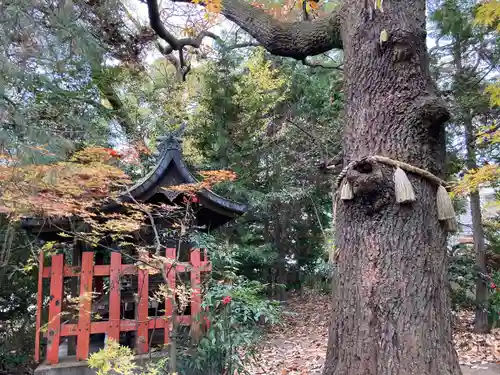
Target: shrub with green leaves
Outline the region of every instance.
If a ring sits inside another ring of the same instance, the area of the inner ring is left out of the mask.
[[[306,270],[305,270],[302,283],[305,287],[310,289],[315,292],[326,294],[330,293],[332,289],[333,274],[335,269],[335,265],[328,260],[320,258]]]
[[[491,275],[491,281],[489,286],[489,290],[490,294],[489,293],[488,316],[490,325],[494,328],[498,326],[500,322],[500,271],[494,271]]]
[[[461,309],[473,309],[475,305],[475,297],[476,271],[474,254],[472,249],[465,245],[461,245],[459,246],[455,246],[449,250],[449,254],[448,277],[450,285],[450,290],[452,305],[455,310]]]
[[[245,365],[254,356],[254,347],[261,331],[256,327],[262,322],[273,324],[278,323],[280,314],[279,303],[264,299],[265,286],[257,281],[252,281],[242,277],[238,277],[230,283],[213,282],[208,289],[202,306],[206,314],[203,319],[208,326],[206,333],[197,345],[195,350],[190,355],[190,359],[185,362],[189,370],[189,374],[217,375],[224,373],[232,374],[236,372],[241,374]]]

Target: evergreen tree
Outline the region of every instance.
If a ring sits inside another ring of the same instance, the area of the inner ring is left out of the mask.
[[[435,56],[440,62],[438,69],[440,82],[453,111],[452,122],[453,129],[458,141],[455,145],[466,151],[463,155],[466,169],[477,170],[482,159],[487,162],[488,158],[487,148],[479,149],[477,141],[477,135],[491,116],[492,112],[489,106],[488,98],[483,95],[485,85],[492,79],[497,78],[492,70],[498,65],[500,56],[497,41],[497,33],[492,29],[474,25],[474,18],[475,4],[465,1],[447,0],[442,3],[432,16],[438,28],[437,40],[439,45],[434,49],[439,56]],[[486,249],[481,210],[481,202],[478,188],[470,190],[469,197],[472,220],[477,273],[476,292],[476,307],[475,330],[482,333],[489,331],[488,316],[488,289],[489,281],[486,276],[488,272],[486,266]]]

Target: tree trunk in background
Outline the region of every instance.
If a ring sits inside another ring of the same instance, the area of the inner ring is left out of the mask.
[[[272,267],[266,265],[265,274],[264,278],[267,282],[267,294],[269,299],[274,299],[274,276]],[[264,235],[266,242],[270,244],[273,243],[273,236],[271,235],[270,228],[270,219],[266,217],[264,224]]]
[[[480,333],[485,333],[489,332],[488,315],[488,288],[484,277],[487,273],[485,250],[485,243],[484,232],[482,224],[482,218],[480,196],[479,191],[474,191],[469,195],[473,232],[474,246],[476,258],[476,268],[478,273],[476,281],[476,305],[474,331]],[[464,120],[465,136],[467,147],[467,168],[470,170],[477,169],[477,161],[475,145],[475,134],[471,116],[467,115]]]
[[[339,252],[335,285],[333,289],[333,310],[324,375],[457,375],[461,372],[452,342],[451,313],[447,285],[446,233],[438,220],[436,205],[436,186],[413,174],[408,174],[417,195],[416,203],[400,205],[395,202],[393,183],[393,169],[377,163],[365,163],[347,175],[356,195],[353,201],[338,201],[336,223],[336,242]],[[376,11],[370,16],[373,2],[347,1],[341,10],[341,26],[345,60],[346,125],[343,137],[344,165],[367,155],[384,155],[424,169],[443,177],[445,158],[445,134],[443,125],[449,115],[442,101],[438,98],[428,70],[425,23],[425,0],[383,1],[384,12]],[[390,37],[387,42],[380,42],[381,31],[385,29]]]
[[[489,331],[488,316],[488,290],[484,277],[487,273],[485,254],[485,244],[481,210],[480,196],[478,191],[474,191],[469,195],[473,232],[474,245],[476,258],[476,269],[478,273],[476,280],[476,306],[474,330],[479,333],[485,333]],[[467,155],[466,156],[466,165],[469,170],[477,169],[476,143],[473,122],[473,117],[469,108],[464,108],[459,104],[461,111],[461,118],[463,122]],[[470,79],[471,71],[463,66],[462,61],[462,54],[463,50],[460,31],[453,36],[453,58],[456,71],[454,79],[460,94],[461,89],[466,92],[467,83]]]
[[[280,301],[286,301],[286,285],[287,281],[286,268],[286,250],[283,245],[283,241],[282,237],[283,233],[283,227],[280,212],[281,207],[278,202],[275,209],[276,211],[274,218],[274,241],[276,249],[278,254],[277,261],[277,294]]]

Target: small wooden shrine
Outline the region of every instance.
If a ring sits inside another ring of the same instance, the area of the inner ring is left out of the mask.
[[[168,344],[172,316],[176,317],[178,324],[189,327],[192,335],[198,335],[200,331],[201,298],[200,283],[203,275],[212,270],[206,250],[193,248],[189,244],[166,238],[162,245],[164,257],[176,260],[164,264],[170,287],[175,286],[176,274],[191,283],[191,296],[189,305],[183,314],[172,314],[172,302],[155,302],[151,297],[163,279],[162,275],[151,275],[148,269],[129,259],[123,250],[109,239],[100,246],[88,246],[74,238],[60,237],[61,229],[80,225],[77,221],[45,221],[26,219],[23,223],[24,228],[37,236],[41,241],[55,241],[68,251],[53,255],[49,259],[42,253],[39,258],[38,299],[37,303],[35,360],[40,363],[44,358],[47,365],[56,365],[63,356],[71,357],[75,355],[78,361],[87,360],[90,353],[103,347],[105,338],[117,340],[122,344],[132,346],[137,354],[147,353],[152,343]],[[119,212],[123,204],[131,201],[172,205],[184,205],[184,193],[177,190],[169,190],[168,187],[197,182],[183,161],[181,150],[181,139],[173,134],[159,139],[156,164],[148,174],[114,201],[103,206],[101,212]],[[208,190],[200,190],[196,195],[195,225],[206,230],[213,230],[245,212],[245,206],[225,199]],[[68,313],[67,299],[69,295],[79,297],[78,308]],[[151,255],[143,254],[140,259],[146,263]],[[137,242],[143,241],[149,236],[137,236]],[[43,356],[42,347],[47,352]],[[94,297],[88,298],[89,293]]]

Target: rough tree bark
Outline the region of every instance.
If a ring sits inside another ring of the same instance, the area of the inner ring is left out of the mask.
[[[337,204],[336,239],[339,250],[338,271],[332,299],[333,311],[324,375],[457,375],[461,373],[452,341],[450,312],[446,275],[446,234],[438,221],[436,207],[436,187],[416,176],[410,176],[417,195],[417,201],[411,205],[396,205],[394,196],[391,170],[376,164],[365,164],[346,176],[354,187],[356,198],[352,201]],[[428,69],[425,22],[425,0],[386,0],[383,4],[384,12],[373,10],[373,1],[347,0],[335,13],[319,21],[279,22],[241,0],[224,0],[221,12],[248,32],[271,53],[300,59],[335,48],[343,47],[346,102],[346,119],[343,139],[344,165],[367,155],[379,154],[409,163],[442,176],[444,167],[445,149],[444,123],[449,117],[448,111],[437,96]],[[385,29],[389,39],[382,43],[380,36]],[[150,5],[156,0],[147,0]]]
[[[383,375],[448,375],[461,373],[452,343],[450,311],[446,286],[446,235],[438,222],[435,200],[437,188],[421,178],[410,176],[418,199],[412,206],[395,204],[390,171],[378,164],[362,166],[346,176],[355,189],[356,200],[338,205],[337,219],[338,273],[333,294],[333,313],[324,375],[358,374]],[[437,96],[429,75],[425,37],[425,2],[421,0],[383,2],[384,13],[375,12],[371,21],[362,1],[348,2],[342,9],[342,34],[345,58],[346,120],[343,147],[346,162],[371,154],[378,154],[404,161],[442,176],[444,167],[445,150],[444,123],[448,118],[448,112]],[[387,43],[379,43],[379,35],[384,28],[390,38]]]

